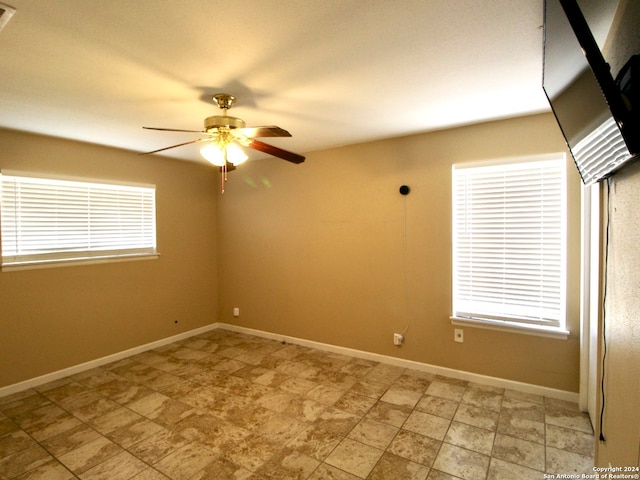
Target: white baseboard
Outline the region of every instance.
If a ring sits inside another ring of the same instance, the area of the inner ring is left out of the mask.
[[[473,382],[480,384],[513,390],[578,403],[578,393],[572,392],[505,379],[478,374],[404,359],[317,342],[243,327],[231,324],[217,323],[217,328],[223,329],[298,345],[383,363]]]
[[[218,324],[214,323],[209,325],[175,335],[106,356],[67,368],[53,372],[11,385],[0,387],[0,398],[22,391],[32,388],[72,375],[116,361],[165,345],[197,335],[207,332],[214,329],[218,328]]]
[[[571,392],[489,376],[427,364],[423,363],[319,342],[223,323],[212,324],[126,350],[21,382],[0,388],[0,398],[32,388],[75,374],[141,353],[165,345],[210,331],[218,328],[289,343],[354,357],[445,376],[491,386],[510,389],[527,393],[540,395],[552,398],[574,402],[578,402],[578,393]]]

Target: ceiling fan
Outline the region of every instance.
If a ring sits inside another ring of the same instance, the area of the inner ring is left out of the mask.
[[[248,158],[241,147],[247,147],[285,160],[297,164],[304,162],[304,156],[267,144],[256,139],[262,137],[292,137],[289,132],[277,126],[246,127],[245,123],[242,119],[230,116],[226,112],[236,103],[236,97],[222,92],[213,96],[214,103],[222,110],[222,115],[208,116],[204,121],[204,131],[163,128],[143,127],[145,129],[178,132],[196,133],[205,136],[198,139],[159,149],[142,153],[144,155],[151,154],[186,145],[204,142],[205,144],[200,150],[201,155],[211,163],[219,167],[223,175],[223,193],[226,174]]]

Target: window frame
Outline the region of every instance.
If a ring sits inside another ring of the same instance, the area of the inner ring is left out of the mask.
[[[3,169],[0,173],[0,236],[6,235],[5,229],[10,229],[16,237],[20,235],[20,217],[28,210],[17,203],[27,200],[37,200],[28,212],[40,216],[29,226],[38,232],[32,237],[36,241],[42,240],[46,231],[58,236],[68,225],[57,226],[52,230],[50,223],[53,216],[66,212],[80,219],[75,221],[73,229],[76,233],[68,243],[43,241],[36,249],[23,245],[24,239],[4,243],[0,237],[0,263],[3,272],[7,271],[87,264],[155,259],[159,256],[157,250],[156,185],[148,184],[37,173]],[[16,182],[32,183],[34,189],[30,193],[7,200],[10,210],[7,215],[4,195],[7,183]],[[63,196],[67,192],[74,200],[54,201],[54,191]],[[39,184],[42,188],[42,196],[34,196]],[[141,203],[132,210],[132,198]],[[101,210],[90,204],[100,202]],[[108,234],[96,233],[99,227]],[[6,247],[10,243],[11,251],[6,253]],[[114,228],[115,219],[119,225]]]
[[[451,284],[452,312],[450,319],[453,325],[475,327],[494,330],[514,332],[556,338],[567,339],[570,333],[567,327],[567,280],[568,258],[567,230],[568,208],[568,185],[567,158],[565,153],[553,153],[555,154],[535,155],[524,157],[498,159],[478,162],[457,163],[452,166],[452,204],[451,208],[452,230],[452,275]],[[503,166],[507,168],[512,165],[530,164],[555,160],[561,167],[561,180],[562,190],[559,194],[561,203],[560,214],[561,225],[560,229],[561,241],[559,282],[561,289],[557,325],[552,325],[552,321],[544,320],[529,320],[511,315],[466,314],[462,315],[458,306],[460,302],[457,297],[457,279],[458,237],[456,231],[456,219],[458,214],[456,206],[456,171],[489,167],[493,168]]]

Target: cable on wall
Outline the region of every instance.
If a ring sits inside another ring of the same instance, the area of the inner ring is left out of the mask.
[[[599,441],[604,443],[606,440],[603,430],[603,428],[606,395],[605,394],[605,372],[607,351],[606,322],[607,316],[606,311],[608,269],[609,246],[610,224],[610,214],[611,216],[610,200],[611,176],[606,180],[607,192],[606,198],[607,206],[607,215],[605,233],[605,251],[604,268],[603,291],[602,326],[603,352],[602,358],[601,397],[601,405],[599,423]]]
[[[403,277],[404,299],[404,317],[406,324],[401,334],[405,335],[410,326],[409,313],[408,273],[408,250],[407,246],[408,242],[407,233],[407,197],[410,192],[410,187],[406,185],[402,185],[399,189],[399,193],[403,196],[403,245],[402,249],[403,265]]]

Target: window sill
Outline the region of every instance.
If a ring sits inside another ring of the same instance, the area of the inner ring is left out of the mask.
[[[570,334],[569,330],[533,325],[524,325],[494,320],[479,320],[467,318],[454,317],[450,317],[452,325],[463,326],[507,332],[546,337],[567,340]]]
[[[73,259],[39,260],[41,261],[24,262],[12,264],[3,264],[1,268],[2,272],[16,271],[49,268],[84,265],[120,262],[158,259],[159,253],[151,253],[149,254],[115,255],[88,257]]]

